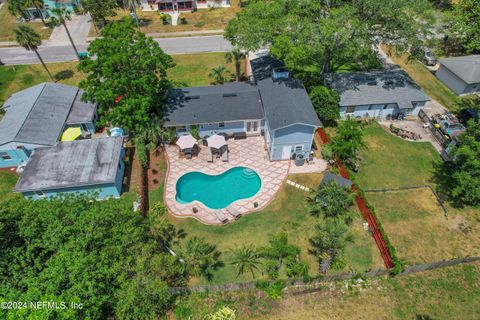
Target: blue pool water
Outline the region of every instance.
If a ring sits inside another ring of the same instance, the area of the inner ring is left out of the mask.
[[[176,200],[180,203],[188,203],[196,200],[201,202],[208,207],[212,209],[221,209],[226,207],[237,200],[249,198],[255,195],[259,190],[261,186],[261,180],[258,174],[254,170],[244,167],[235,167],[219,175],[209,175],[199,172],[191,172],[184,175],[177,181],[176,188]]]

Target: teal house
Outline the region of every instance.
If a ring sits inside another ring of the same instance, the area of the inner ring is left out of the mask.
[[[123,144],[123,137],[103,137],[105,138],[90,139],[67,142],[61,142],[52,147],[37,148],[32,153],[13,191],[21,193],[27,198],[35,200],[68,194],[92,193],[98,199],[115,198],[121,195],[125,165],[123,159],[125,154]]]
[[[95,132],[95,122],[97,115],[97,105],[80,101],[84,91],[76,87],[52,83],[43,83],[13,94],[4,104],[2,110],[5,114],[0,123],[0,168],[7,168],[16,167],[26,162],[34,149],[42,147],[55,146],[62,138],[63,133],[68,129],[73,128],[79,132],[79,138],[90,138]]]

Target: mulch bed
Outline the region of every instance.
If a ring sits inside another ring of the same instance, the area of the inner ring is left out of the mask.
[[[150,166],[148,170],[148,190],[154,190],[160,188],[161,182],[165,179],[164,172],[164,168],[166,160],[165,156],[163,151],[159,149],[150,150]]]

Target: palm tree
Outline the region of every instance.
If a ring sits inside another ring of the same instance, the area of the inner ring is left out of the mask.
[[[193,237],[188,240],[185,245],[178,250],[178,255],[185,263],[190,273],[197,277],[204,276],[207,280],[211,280],[213,277],[213,272],[224,265],[220,258],[221,253],[216,249],[216,245],[209,244],[204,238]]]
[[[42,21],[45,26],[47,26],[46,22],[45,22],[42,10],[44,8],[44,4],[43,0],[28,0],[28,5],[36,8],[38,14],[39,14]]]
[[[71,20],[71,13],[67,10],[63,8],[55,8],[51,10],[53,14],[55,15],[50,18],[50,23],[54,26],[58,26],[63,25],[64,28],[67,34],[73,48],[76,54],[78,59],[80,60],[80,57],[77,49],[74,43],[70,33],[66,24],[66,22]]]
[[[38,46],[40,46],[42,42],[39,34],[34,31],[30,26],[20,25],[14,30],[16,38],[18,44],[24,48],[29,51],[34,51],[38,58],[50,77],[52,81],[55,81],[43,60],[38,52]]]
[[[308,252],[317,258],[319,265],[319,271],[322,273],[326,273],[332,264],[338,263],[341,259],[341,255],[347,243],[354,241],[352,236],[348,231],[348,227],[342,219],[334,218],[328,218],[318,223],[315,227],[315,233],[313,237],[309,239],[311,247]]]
[[[28,0],[9,0],[8,3],[8,10],[13,16],[18,17],[28,18],[28,14],[27,16],[26,11],[28,8]]]
[[[228,76],[229,72],[227,68],[223,65],[220,65],[212,69],[208,76],[214,80],[213,83],[214,84],[224,84],[226,81],[226,77]]]
[[[242,58],[246,57],[245,56],[245,53],[241,51],[238,47],[234,47],[232,51],[226,53],[225,58],[227,63],[232,63],[232,61],[234,61],[236,74],[236,80],[238,83],[241,79],[241,69],[240,71]]]
[[[140,5],[140,1],[138,0],[122,0],[123,5],[124,9],[130,10],[131,13],[133,17],[137,24],[138,26],[138,18],[136,13],[136,9],[137,5]]]
[[[233,250],[233,259],[231,264],[236,266],[237,270],[237,277],[249,271],[255,280],[255,271],[259,271],[259,268],[262,264],[260,260],[262,257],[258,251],[251,247],[246,247],[244,246]]]

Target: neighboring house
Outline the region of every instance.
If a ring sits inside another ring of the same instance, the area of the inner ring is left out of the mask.
[[[156,9],[160,11],[190,11],[196,9],[200,9],[218,7],[230,7],[230,0],[149,0],[147,1],[151,8]]]
[[[0,123],[0,168],[17,166],[27,160],[34,149],[41,147],[56,145],[66,128],[77,127],[81,128],[83,137],[88,137],[95,133],[95,121],[98,107],[94,104],[82,102],[81,98],[83,91],[78,88],[60,84],[48,83],[43,83],[13,94],[4,104],[3,109],[5,114]]]
[[[90,193],[95,194],[97,199],[102,199],[120,196],[125,168],[123,160],[124,154],[123,137],[108,137],[104,138],[92,139],[58,143],[56,146],[40,148],[34,150],[24,169],[13,191],[22,193],[26,197],[34,200],[66,194],[79,193]]]
[[[340,95],[340,114],[341,118],[369,118],[388,119],[403,116],[417,116],[420,111],[430,99],[410,77],[403,70],[393,70],[389,71],[384,71],[344,73],[340,73],[330,74],[326,76],[325,83],[328,87],[337,91]]]
[[[305,89],[300,81],[289,77],[288,72],[281,72],[275,71],[275,67],[279,65],[278,61],[267,56],[251,60],[251,64],[254,76],[254,81],[229,83],[222,85],[202,87],[181,88],[173,90],[168,99],[168,106],[163,124],[167,127],[175,127],[178,135],[188,134],[193,127],[197,127],[200,137],[209,136],[219,132],[228,134],[241,133],[248,135],[264,135],[266,144],[271,160],[289,160],[297,154],[308,155],[311,150],[315,131],[321,124]]]
[[[53,16],[52,9],[57,8],[63,8],[69,11],[74,12],[80,4],[80,0],[43,0],[44,8],[40,10],[44,18],[48,18]],[[27,13],[30,19],[40,19],[40,14],[36,8],[33,7],[28,9],[26,13]]]
[[[439,60],[440,66],[435,76],[439,79],[454,92],[458,95],[465,95],[477,93],[480,93],[480,55],[469,55],[471,56],[452,57]]]

